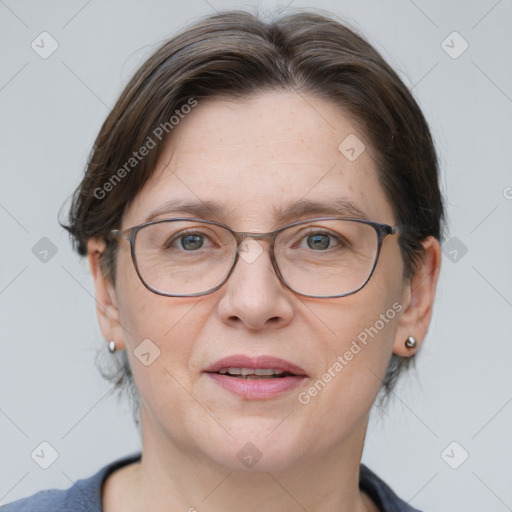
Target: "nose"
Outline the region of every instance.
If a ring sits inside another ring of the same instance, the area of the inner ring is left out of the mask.
[[[253,239],[246,239],[240,247],[238,260],[225,286],[225,290],[218,306],[218,311],[223,322],[232,326],[243,325],[248,329],[255,330],[266,328],[279,328],[285,326],[292,320],[294,312],[291,300],[294,294],[284,286],[276,274],[271,262],[268,249],[268,242],[257,241]]]

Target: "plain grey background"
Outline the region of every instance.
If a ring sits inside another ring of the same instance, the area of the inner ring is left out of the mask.
[[[139,438],[127,406],[118,404],[94,366],[97,348],[107,349],[96,322],[93,288],[86,263],[72,252],[67,235],[57,223],[57,213],[79,182],[94,139],[102,123],[132,73],[162,41],[199,17],[228,7],[264,12],[287,5],[275,2],[231,2],[222,0],[156,1],[30,1],[0,0],[0,35],[3,62],[0,70],[1,160],[0,210],[2,259],[0,267],[0,503],[6,503],[48,487],[67,487],[111,461],[139,449]],[[402,0],[376,1],[318,1],[313,4],[294,0],[289,8],[315,7],[331,11],[365,35],[379,49],[414,92],[430,124],[439,152],[449,218],[442,270],[434,318],[415,370],[402,379],[383,418],[374,413],[368,434],[363,461],[388,482],[399,495],[423,511],[512,511],[512,371],[511,319],[512,315],[512,169],[512,71],[510,61],[512,9],[511,0],[451,1]],[[44,442],[49,443],[59,456],[47,470],[40,467],[30,455]],[[55,246],[41,262],[41,246],[44,236]]]

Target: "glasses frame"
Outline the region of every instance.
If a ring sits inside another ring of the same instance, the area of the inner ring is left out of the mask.
[[[277,277],[286,288],[300,296],[324,299],[345,297],[356,293],[366,286],[374,273],[381,251],[383,241],[388,235],[400,234],[397,227],[364,219],[347,217],[326,216],[328,217],[317,217],[293,222],[270,232],[257,233],[253,232],[239,232],[220,222],[197,218],[183,217],[160,219],[144,223],[122,230],[114,229],[109,232],[110,237],[117,239],[123,239],[129,241],[132,261],[139,279],[147,289],[156,294],[169,297],[193,297],[206,295],[214,292],[223,286],[229,279],[239,259],[239,247],[247,239],[263,240],[270,239],[269,253],[271,262]],[[282,275],[276,260],[274,251],[275,239],[280,232],[288,228],[302,224],[326,220],[339,220],[355,222],[369,225],[375,230],[377,237],[377,249],[373,265],[367,278],[359,288],[343,294],[324,296],[305,294],[298,291],[288,284]],[[221,283],[206,291],[189,294],[174,294],[162,292],[149,285],[142,276],[139,270],[135,250],[135,241],[137,233],[146,226],[173,221],[194,221],[221,227],[229,231],[236,241],[237,247],[236,254],[230,269]]]

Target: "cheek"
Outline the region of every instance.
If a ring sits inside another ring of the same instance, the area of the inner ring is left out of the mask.
[[[119,258],[119,270],[116,288],[120,323],[133,373],[138,386],[152,385],[151,380],[160,383],[164,380],[169,381],[169,374],[183,375],[187,370],[190,354],[202,328],[203,321],[196,308],[201,299],[195,298],[187,299],[161,296],[150,291],[141,282],[130,259],[124,256]]]
[[[299,406],[313,424],[312,429],[325,432],[325,439],[313,441],[319,446],[329,445],[333,438],[350,431],[365,420],[381,386],[392,352],[392,347],[396,321],[396,312],[392,307],[382,307],[386,301],[377,301],[373,295],[371,299],[358,301],[357,305],[338,308],[336,324],[332,324],[337,334],[324,341],[325,366],[311,380],[308,386],[298,397]],[[331,427],[326,431],[325,418]]]
[[[330,333],[323,337],[322,347],[317,347],[325,353],[325,367],[312,383],[300,403],[316,401],[323,404],[335,414],[343,416],[343,410],[338,408],[341,403],[357,407],[359,403],[362,410],[366,407],[370,407],[380,387],[390,360],[398,322],[403,307],[402,300],[404,288],[400,255],[390,248],[388,255],[383,257],[369,283],[359,292],[331,303],[322,311],[320,305],[313,309],[329,328]]]
[[[348,381],[355,382],[360,380],[359,376],[367,371],[376,373],[376,378],[386,366],[391,353],[400,305],[398,301],[394,302],[387,297],[368,297],[368,301],[363,294],[358,303],[345,307],[338,311],[337,322],[333,329],[337,333],[335,340],[329,342],[328,352],[331,354],[327,361],[328,365],[327,369],[330,373],[343,374]]]
[[[140,397],[143,410],[158,418],[157,422],[167,426],[171,425],[175,435],[187,437],[187,421],[173,421],[173,418],[201,417],[202,411],[189,393],[191,373],[190,362],[196,343],[203,329],[201,320],[196,313],[197,298],[189,300],[160,296],[151,292],[144,287],[130,282],[124,290],[121,319],[125,328],[126,347],[135,383]]]
[[[172,327],[176,322],[181,312],[181,303],[179,299],[157,295],[146,288],[138,276],[132,261],[130,253],[127,249],[119,254],[116,287],[116,294],[118,298],[118,305],[120,321],[128,347],[134,350],[141,341],[147,338],[152,340],[155,344],[160,345],[166,335],[170,334]]]

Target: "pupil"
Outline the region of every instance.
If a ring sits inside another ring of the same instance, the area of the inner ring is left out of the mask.
[[[309,235],[307,241],[309,248],[314,249],[327,249],[329,246],[329,236],[324,234],[319,234],[315,235]]]
[[[189,250],[198,249],[202,247],[203,243],[201,236],[197,235],[187,235],[181,239],[181,244],[184,249]]]

